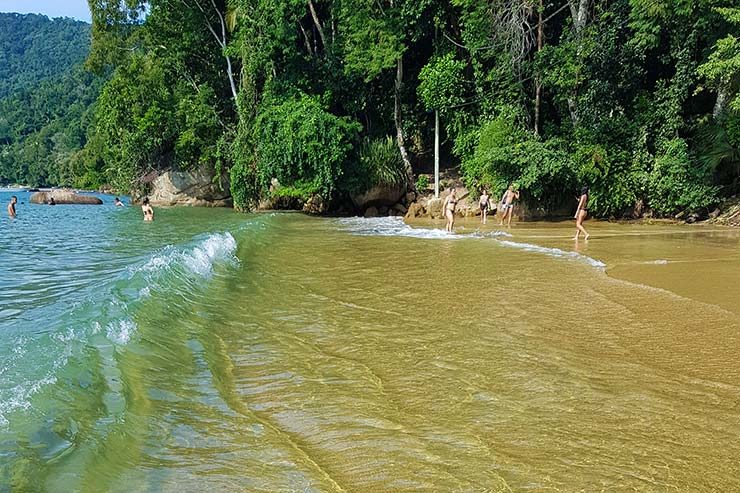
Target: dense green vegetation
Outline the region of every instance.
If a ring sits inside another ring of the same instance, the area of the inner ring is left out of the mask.
[[[81,158],[92,116],[90,109],[98,96],[103,81],[84,70],[82,65],[89,51],[90,41],[90,25],[69,19],[50,19],[42,15],[0,14],[0,183],[20,183],[34,186],[60,184],[83,186],[97,186],[100,180],[88,175]]]
[[[552,207],[570,200],[582,184],[592,186],[592,211],[606,217],[650,209],[661,215],[710,207],[722,196],[740,192],[740,11],[731,0],[438,0],[128,0],[124,2],[94,0],[91,4],[93,45],[86,65],[98,74],[113,71],[96,104],[81,165],[88,183],[111,184],[122,189],[140,186],[140,178],[156,168],[211,166],[230,175],[235,204],[245,208],[267,194],[274,177],[293,194],[318,194],[335,201],[378,182],[402,179],[416,184],[415,172],[427,171],[432,158],[435,111],[442,122],[443,164],[457,168],[469,187],[488,186],[498,192],[515,181],[527,202]]]

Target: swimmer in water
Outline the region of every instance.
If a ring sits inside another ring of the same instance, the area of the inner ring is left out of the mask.
[[[54,206],[55,204],[56,206],[56,203],[53,197],[50,197],[49,202],[48,200],[48,205]]]
[[[17,200],[18,200],[16,196],[12,196],[10,202],[7,207],[7,210],[10,218],[14,218],[17,217],[16,208]]]
[[[118,198],[120,197],[115,197],[114,204],[117,207],[124,207],[124,203]]]
[[[587,241],[590,235],[583,226],[583,221],[587,218],[588,210],[589,189],[587,186],[582,188],[580,196],[578,200],[578,206],[575,214],[576,224],[576,229],[577,229],[574,240],[578,241],[581,231],[584,235],[584,239]]]
[[[445,228],[447,232],[453,232],[454,222],[454,216],[456,205],[458,201],[455,188],[452,188],[450,194],[445,198],[442,209],[445,217],[447,219],[446,228]]]
[[[154,217],[154,212],[149,202],[149,198],[144,198],[142,202],[142,210],[144,217],[144,221],[149,222],[153,221]]]

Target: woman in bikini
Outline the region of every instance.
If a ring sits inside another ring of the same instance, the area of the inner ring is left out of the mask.
[[[582,188],[580,196],[578,200],[578,206],[575,214],[576,226],[577,230],[574,239],[577,241],[581,232],[584,234],[584,239],[587,241],[590,235],[582,225],[588,214],[588,209],[589,189],[587,186]]]
[[[458,201],[456,194],[456,190],[452,188],[451,192],[445,199],[443,205],[443,211],[444,215],[447,220],[446,229],[447,232],[453,232],[454,222],[454,216],[456,205]]]
[[[148,198],[144,198],[142,202],[142,210],[144,217],[144,221],[149,222],[153,221],[154,217],[154,214],[153,209],[150,204]]]

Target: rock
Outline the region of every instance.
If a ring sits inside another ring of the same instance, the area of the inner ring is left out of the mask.
[[[378,210],[377,208],[370,206],[372,207],[369,207],[365,210],[364,217],[369,218],[373,218],[378,217]]]
[[[407,211],[407,207],[400,203],[393,205],[392,209],[397,212],[401,215],[405,215]]]
[[[711,219],[715,219],[719,216],[721,212],[719,208],[716,208],[714,211],[709,214],[709,216]]]
[[[310,214],[324,214],[327,209],[327,205],[323,198],[320,195],[316,194],[311,196],[307,202],[303,206],[303,211]]]
[[[271,183],[269,190],[270,192],[274,192],[278,191],[281,187],[281,185],[277,178],[272,178],[270,183]]]
[[[691,224],[692,224],[698,221],[700,218],[699,214],[695,213],[690,213],[686,219],[686,223]]]
[[[683,211],[681,212],[675,216],[675,219],[679,219],[677,220],[683,219],[686,215],[686,211]]]
[[[378,213],[383,216],[386,215],[389,209],[388,207],[382,206],[378,208]]]
[[[82,205],[100,205],[104,202],[99,198],[91,195],[79,194],[69,190],[54,190],[46,192],[37,192],[32,195],[30,199],[30,203],[39,204],[47,204],[52,197],[57,205],[65,205],[69,204]]]
[[[228,180],[225,175],[215,180],[215,171],[211,169],[200,168],[193,171],[168,171],[161,174],[154,179],[151,184],[152,189],[148,197],[152,205],[162,205],[171,206],[176,205],[197,206],[228,207],[232,205]]]
[[[396,203],[403,197],[406,190],[406,184],[403,183],[395,185],[378,185],[361,194],[354,194],[350,196],[357,209],[366,209],[371,206],[377,207],[382,206],[388,207]]]
[[[417,194],[414,192],[407,192],[405,196],[405,203],[408,205],[412,203],[416,200]]]
[[[434,219],[439,218],[443,218],[442,210],[443,200],[442,198],[430,198],[427,203],[426,209],[430,217]]]
[[[415,202],[410,204],[407,212],[405,216],[407,219],[414,218],[425,215],[425,209],[419,202]]]

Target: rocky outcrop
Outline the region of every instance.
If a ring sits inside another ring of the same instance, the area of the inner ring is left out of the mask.
[[[353,194],[351,198],[357,209],[364,211],[370,207],[391,207],[400,201],[406,195],[407,188],[405,183],[393,185],[378,185],[360,194]]]
[[[36,204],[50,204],[52,197],[56,205],[66,205],[70,204],[75,205],[100,205],[104,202],[99,198],[91,195],[79,194],[70,190],[53,190],[51,191],[37,192],[32,195],[29,202]]]
[[[225,176],[215,179],[215,172],[211,169],[200,168],[193,171],[167,171],[160,174],[151,181],[151,191],[148,196],[150,201],[153,205],[176,206],[230,207],[232,202],[228,180]]]

